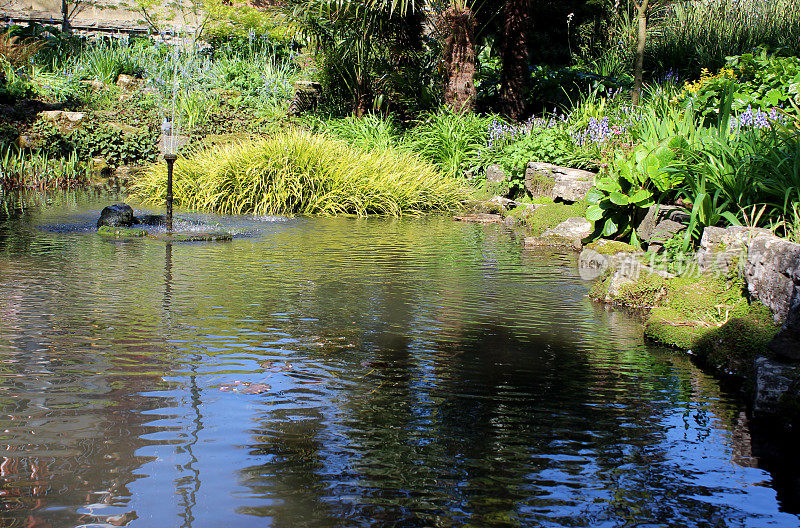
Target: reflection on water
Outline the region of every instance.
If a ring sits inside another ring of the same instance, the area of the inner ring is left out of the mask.
[[[0,513],[1,526],[259,526],[291,527],[420,526],[798,526],[797,503],[759,464],[760,443],[753,441],[742,408],[713,381],[676,353],[644,345],[637,318],[592,304],[569,256],[524,252],[502,227],[466,225],[439,218],[393,220],[237,218],[213,219],[248,235],[226,243],[166,244],[155,240],[108,241],[90,229],[104,203],[76,201],[66,207],[43,209],[0,224]],[[779,479],[790,482],[798,476],[784,467]]]

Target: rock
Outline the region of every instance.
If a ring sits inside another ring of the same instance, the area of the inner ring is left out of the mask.
[[[105,226],[114,227],[131,227],[134,223],[134,217],[132,208],[126,204],[116,204],[105,207],[102,211],[100,218],[97,222],[97,227]]]
[[[109,185],[109,181],[112,176],[112,169],[107,162],[105,158],[99,157],[95,157],[90,160],[88,168],[89,180],[93,187],[107,190]]]
[[[525,178],[525,187],[532,196],[549,196],[555,200],[559,199],[568,202],[576,202],[584,199],[587,193],[594,185],[595,173],[583,170],[563,167],[547,163],[529,162],[526,169]]]
[[[80,82],[81,85],[85,87],[91,91],[96,92],[103,91],[105,88],[105,84],[99,80],[94,79],[92,80],[85,80]]]
[[[128,125],[116,122],[107,122],[104,126],[113,130],[121,132],[124,135],[128,135],[140,133],[142,132],[142,129],[136,127],[131,125]]]
[[[499,183],[505,181],[507,178],[507,176],[500,165],[496,164],[492,164],[487,167],[486,172],[486,181],[489,183]]]
[[[726,228],[705,227],[696,257],[698,268],[701,272],[729,273],[733,268],[743,267],[749,241],[758,236],[773,236],[770,230],[759,228],[751,228],[739,226],[734,226]]]
[[[59,129],[63,133],[71,132],[79,128],[85,119],[85,114],[82,112],[71,112],[60,110],[49,110],[38,113],[38,116],[43,120],[51,123]]]
[[[790,309],[784,325],[782,329],[768,345],[769,350],[779,360],[791,362],[800,363],[800,299],[795,299],[793,305]]]
[[[574,240],[577,246],[582,246],[582,240],[590,235],[593,230],[593,225],[587,219],[580,217],[572,217],[551,228],[544,231],[541,236],[546,237],[558,236],[567,239]]]
[[[610,268],[616,269],[620,277],[617,282],[625,282],[622,277],[635,281],[644,266],[638,258],[642,251],[621,242],[601,239],[587,245],[579,255],[578,264],[579,275],[585,280],[591,280],[597,278]]]
[[[148,226],[159,226],[166,225],[166,215],[151,215],[147,214],[149,215],[144,215],[135,219],[135,223]]]
[[[29,134],[22,134],[18,137],[17,142],[18,147],[22,149],[38,149],[42,147],[43,143],[42,139],[40,135],[35,133]]]
[[[473,214],[469,214],[456,216],[455,215],[454,220],[458,221],[474,223],[483,223],[487,224],[494,223],[503,223],[503,219],[502,215],[498,214],[482,213],[477,213]]]
[[[638,237],[645,242],[649,242],[653,239],[656,226],[661,222],[665,220],[669,220],[681,224],[687,224],[690,219],[690,215],[684,208],[676,206],[656,205],[652,205],[648,210],[646,214],[637,227],[636,230]]]
[[[542,236],[526,237],[524,240],[524,247],[527,248],[546,247],[553,248],[560,248],[578,251],[582,248],[581,241],[556,235]]]
[[[676,235],[687,228],[684,224],[668,219],[663,219],[654,227],[649,241],[648,250],[656,252],[663,248],[667,241],[671,240]]]
[[[776,415],[781,413],[784,402],[792,389],[796,393],[796,382],[800,376],[800,366],[787,364],[764,357],[760,357],[755,360],[755,383],[753,405],[753,414],[758,415]]]
[[[744,276],[750,296],[770,308],[777,323],[782,324],[788,320],[789,312],[800,299],[800,245],[774,236],[757,236],[749,241],[747,257],[744,267]]]
[[[288,114],[296,116],[308,111],[313,111],[317,106],[322,89],[322,84],[311,81],[296,81],[294,84],[294,96],[290,104]]]
[[[141,89],[144,83],[143,79],[124,74],[120,74],[115,82],[117,86],[124,91],[129,92],[133,92],[137,91]]]

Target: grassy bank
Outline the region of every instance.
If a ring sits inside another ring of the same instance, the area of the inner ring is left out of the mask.
[[[175,165],[174,195],[176,203],[186,208],[228,214],[297,214],[320,215],[352,214],[361,216],[370,214],[391,215],[415,214],[456,209],[471,191],[461,182],[445,177],[431,165],[413,154],[388,148],[376,148],[369,152],[351,148],[344,142],[300,130],[288,130],[268,139],[226,144],[203,149],[177,161]],[[166,194],[166,167],[160,163],[149,168],[134,186],[134,195],[147,202],[163,204]]]

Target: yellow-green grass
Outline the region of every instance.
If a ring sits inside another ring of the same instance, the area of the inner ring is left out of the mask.
[[[447,211],[459,208],[473,191],[461,182],[443,175],[433,166],[411,153],[385,148],[377,148],[368,152],[352,148],[345,142],[297,129],[277,133],[271,138],[216,145],[177,160],[175,164],[173,191],[175,203],[186,208],[228,214],[284,215],[289,214],[318,215],[400,215]],[[162,163],[151,166],[133,186],[133,194],[147,203],[163,203],[166,196],[166,168]]]

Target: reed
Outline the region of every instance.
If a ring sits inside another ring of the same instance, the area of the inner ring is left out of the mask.
[[[174,172],[174,203],[193,210],[203,210],[226,214],[247,214],[265,215],[288,214],[319,215],[399,215],[452,210],[458,208],[471,192],[461,183],[443,176],[432,166],[411,153],[388,149],[374,149],[368,153],[351,147],[342,141],[292,128],[267,139],[213,146],[176,161]],[[152,165],[134,186],[133,192],[138,198],[151,203],[162,203],[165,198],[166,170],[164,164]]]

